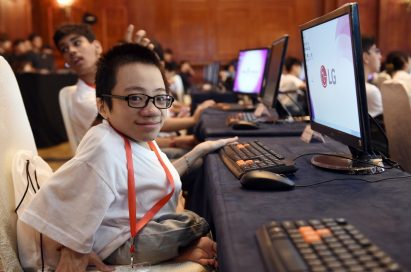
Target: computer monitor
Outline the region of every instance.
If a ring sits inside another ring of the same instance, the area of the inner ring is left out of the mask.
[[[286,54],[288,43],[289,35],[283,35],[283,36],[275,40],[272,44],[270,51],[269,59],[267,69],[265,84],[263,93],[261,97],[261,102],[268,108],[275,108],[280,116],[284,110],[279,102],[277,98],[278,96],[281,77],[284,61]]]
[[[205,82],[214,85],[218,85],[219,77],[220,66],[220,62],[216,61],[215,61],[205,66],[203,71],[204,75],[203,74],[204,80]]]
[[[263,86],[264,76],[266,65],[269,48],[257,48],[255,49],[240,50],[239,54],[237,66],[235,75],[233,91],[239,94],[243,94],[252,95],[256,96],[260,94]]]
[[[332,154],[325,156],[314,156],[311,161],[314,165],[329,169],[347,171],[351,173],[374,173],[384,171],[381,167],[374,166],[378,161],[372,153],[368,114],[366,99],[365,83],[362,59],[361,39],[358,8],[357,3],[351,3],[343,6],[327,14],[300,26],[302,40],[308,99],[312,129],[328,136],[347,145],[351,152],[351,159],[345,159]]]

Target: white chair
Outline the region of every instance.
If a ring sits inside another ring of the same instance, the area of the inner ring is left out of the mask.
[[[3,266],[4,271],[22,271],[17,255],[17,248],[16,227],[17,217],[14,211],[15,207],[14,193],[11,169],[12,171],[12,160],[15,153],[21,149],[29,150],[37,155],[37,151],[32,132],[24,106],[20,91],[14,74],[9,65],[4,58],[0,56],[0,131],[0,266]]]
[[[411,129],[411,86],[407,87],[406,83],[395,80],[387,80],[381,85],[381,89],[384,112],[384,122],[389,145],[389,149],[390,157],[399,163],[406,171],[411,172],[411,139],[410,135]]]
[[[79,145],[79,141],[75,136],[70,117],[69,113],[72,107],[71,106],[71,101],[72,93],[76,91],[76,86],[68,86],[60,90],[59,95],[59,104],[63,119],[67,135],[72,153],[74,155],[78,145]]]
[[[14,192],[12,176],[11,172],[12,168],[12,160],[17,151],[22,149],[31,151],[37,155],[37,151],[34,139],[17,82],[15,76],[8,63],[0,55],[0,162],[0,271],[23,271],[18,258],[16,228],[17,217],[14,211],[15,207]],[[163,264],[151,266],[150,271],[157,272],[169,271],[174,272],[206,272],[205,268],[199,264],[191,262],[175,263],[171,262]],[[127,267],[118,267],[115,271],[129,271]],[[60,100],[62,96],[60,93]]]

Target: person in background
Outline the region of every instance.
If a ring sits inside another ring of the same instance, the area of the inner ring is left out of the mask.
[[[21,39],[16,39],[13,43],[13,52],[10,58],[11,67],[15,73],[20,73],[35,72],[35,69],[33,65],[33,59],[30,54],[29,49],[25,40]]]
[[[9,38],[9,36],[5,33],[0,33],[0,55],[3,56],[9,63],[12,53],[12,42]]]
[[[168,48],[164,49],[163,60],[165,64],[168,63],[169,63],[176,66],[178,65],[174,58],[173,51],[171,50],[173,49]]]
[[[98,113],[96,105],[95,83],[96,64],[102,52],[102,47],[100,42],[96,38],[89,25],[83,24],[65,24],[57,29],[54,34],[53,39],[56,47],[62,55],[68,67],[76,73],[78,77],[78,81],[76,85],[64,87],[63,89],[72,89],[69,103],[72,110],[69,111],[69,117],[71,121],[76,142],[79,142],[94,122]]]
[[[287,57],[285,61],[284,68],[281,78],[280,85],[280,90],[283,91],[289,91],[304,90],[306,89],[306,85],[304,81],[300,79],[300,77],[302,69],[302,62],[298,59],[294,57],[290,56],[288,57]]]
[[[280,79],[280,88],[279,86],[280,94],[278,97],[278,99],[283,106],[293,116],[304,115],[308,115],[308,107],[306,101],[306,96],[305,92],[306,88],[306,85],[304,81],[300,79],[301,74],[302,70],[302,62],[298,59],[294,57],[290,56],[285,59],[285,62],[283,72]]]
[[[191,65],[188,61],[184,60],[180,62],[179,71],[178,75],[179,74],[182,80],[184,88],[185,93],[188,93],[190,89],[192,86],[192,78],[194,77],[195,73],[195,72]]]
[[[385,63],[385,68],[386,72],[390,75],[392,79],[400,80],[404,81],[409,82],[411,81],[411,76],[409,73],[411,62],[410,64],[408,56],[405,52],[401,51],[392,51],[387,55]]]
[[[363,61],[365,82],[368,112],[372,119],[370,122],[370,126],[373,150],[388,156],[388,143],[386,137],[384,136],[385,130],[383,118],[383,106],[381,93],[377,86],[374,85],[367,82],[369,78],[380,70],[381,62],[381,51],[377,46],[374,38],[372,37],[362,36],[362,55]]]
[[[231,91],[233,90],[235,74],[236,71],[237,61],[236,59],[233,59],[226,65],[224,67],[220,72],[219,70],[219,78],[222,83],[222,84],[226,90]]]
[[[368,78],[380,70],[382,56],[380,50],[377,46],[374,38],[370,37],[362,36],[362,47],[363,53],[362,53],[364,69],[364,75],[366,79],[365,86],[366,84],[366,90],[368,111],[370,115],[374,118],[383,114],[383,110],[381,93],[377,86],[374,85],[367,82]]]
[[[42,73],[49,73],[54,71],[55,70],[54,63],[54,57],[50,47],[46,48],[43,44],[43,40],[41,36],[35,33],[33,33],[29,35],[28,39],[31,43],[31,50],[30,54],[33,62],[33,65],[37,72]]]
[[[165,72],[168,82],[170,85],[170,89],[174,97],[181,103],[183,103],[184,88],[183,81],[181,77],[177,72],[178,67],[177,66],[177,65],[172,62],[166,62],[164,68],[165,68]]]

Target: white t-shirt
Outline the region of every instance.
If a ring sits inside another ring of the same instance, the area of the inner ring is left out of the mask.
[[[301,79],[291,74],[283,74],[281,75],[280,84],[280,91],[284,92],[287,91],[295,91],[301,89],[301,86],[305,83]]]
[[[83,137],[91,126],[95,119],[98,113],[96,102],[96,97],[95,88],[86,84],[85,82],[79,79],[76,85],[64,87],[66,88],[77,89],[72,94],[70,101],[67,101],[68,107],[69,117],[71,121],[73,130],[76,140],[76,142],[80,142]]]
[[[400,70],[396,72],[395,73],[392,78],[396,80],[409,81],[411,80],[411,76],[410,74],[403,70]]]
[[[103,260],[130,238],[127,180],[126,157],[123,138],[106,122],[103,123],[90,129],[83,139],[78,148],[75,157],[62,166],[41,189],[21,217],[22,221],[61,244],[81,253],[90,253],[93,249]],[[137,219],[141,218],[155,203],[171,191],[165,173],[154,152],[135,142],[131,142],[135,176]],[[175,184],[175,191],[173,196],[153,218],[157,218],[167,213],[175,212],[181,187],[181,181],[178,173],[165,154],[160,151],[161,156],[173,176]]]
[[[173,77],[172,82],[170,85],[170,89],[173,94],[178,101],[183,102],[184,88],[183,82],[181,77],[179,74],[175,74]]]
[[[366,91],[367,101],[368,113],[373,117],[375,117],[383,113],[382,97],[381,94],[380,90],[374,85],[367,82],[366,83]]]

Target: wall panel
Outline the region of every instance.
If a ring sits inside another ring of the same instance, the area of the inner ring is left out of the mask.
[[[32,31],[32,6],[30,0],[0,0],[0,32],[4,32],[8,34],[11,40],[19,38],[26,38]]]
[[[32,31],[40,33],[47,43],[52,43],[52,37],[55,27],[64,22],[79,22],[86,10],[98,16],[98,22],[93,28],[106,50],[121,39],[128,23],[133,23],[138,28],[145,28],[151,37],[161,42],[163,46],[174,50],[177,59],[187,59],[196,64],[202,64],[217,60],[225,62],[235,57],[240,49],[252,47],[269,46],[272,40],[285,33],[291,34],[288,53],[302,58],[299,25],[334,9],[352,0],[252,0],[119,0],[76,0],[70,15],[56,5],[56,0],[0,0],[0,31],[10,32],[12,38],[25,37]],[[363,34],[375,36],[384,53],[395,48],[411,52],[411,38],[409,34],[411,29],[411,9],[405,0],[359,0],[361,30]]]

